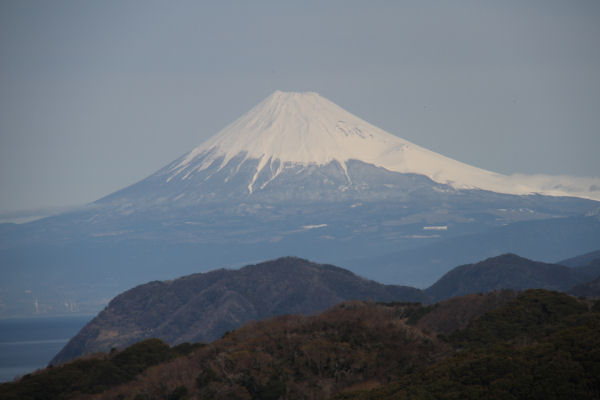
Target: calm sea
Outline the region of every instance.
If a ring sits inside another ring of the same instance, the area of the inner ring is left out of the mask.
[[[0,319],[0,382],[11,381],[14,377],[28,373],[47,366],[49,362],[62,348],[93,316],[64,316],[62,317],[45,317]]]

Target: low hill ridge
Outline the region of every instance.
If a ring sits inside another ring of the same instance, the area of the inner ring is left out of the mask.
[[[519,290],[542,288],[566,292],[573,287],[592,280],[587,269],[537,262],[512,254],[506,254],[477,263],[459,266],[446,274],[428,289],[422,290],[405,286],[385,285],[360,277],[345,269],[331,265],[315,263],[295,257],[287,257],[244,267],[238,270],[221,269],[187,276],[171,281],[156,281],[135,287],[114,298],[106,308],[77,334],[53,359],[51,363],[60,363],[85,354],[109,350],[114,347],[121,348],[144,339],[157,337],[173,345],[184,342],[213,341],[228,331],[238,328],[247,322],[285,314],[314,314],[343,301],[361,300],[432,303],[459,296],[504,289]],[[460,320],[444,318],[445,324],[453,329],[460,326]],[[451,302],[443,308],[443,314],[453,313]],[[578,286],[578,293],[594,293],[582,286]],[[493,295],[489,300],[488,308],[495,305]]]
[[[317,264],[296,257],[286,257],[234,270],[217,270],[206,273],[194,274],[171,281],[156,281],[135,287],[114,298],[104,310],[81,330],[53,359],[51,363],[60,363],[84,354],[108,350],[114,347],[120,348],[150,337],[158,337],[172,344],[185,342],[210,341],[217,339],[227,331],[240,327],[245,322],[285,314],[313,314],[346,300],[370,299],[376,301],[425,301],[423,293],[415,288],[380,284],[360,277],[344,269],[330,265]]]
[[[458,266],[444,275],[434,284],[425,291],[434,301],[479,292],[487,292],[500,289],[506,289],[523,290],[535,288],[542,288],[551,290],[564,291],[587,280],[587,274],[582,274],[576,269],[556,264],[552,264],[534,261],[510,253],[490,258],[480,262]]]

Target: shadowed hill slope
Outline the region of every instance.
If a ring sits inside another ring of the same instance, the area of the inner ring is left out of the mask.
[[[433,285],[425,290],[426,294],[436,301],[456,296],[502,289],[524,290],[534,288],[541,288],[560,291],[565,291],[576,285],[588,280],[587,274],[581,273],[577,269],[555,264],[551,264],[533,261],[513,254],[506,254],[501,256],[487,259],[478,263],[459,266],[447,273]]]
[[[537,288],[565,291],[591,280],[589,276],[594,267],[593,262],[586,267],[574,268],[532,261],[512,254],[507,254],[473,264],[456,267],[425,291],[403,286],[384,285],[361,278],[344,269],[329,265],[315,264],[302,259],[289,257],[245,267],[239,270],[216,270],[211,272],[186,276],[173,281],[157,281],[136,287],[116,297],[109,306],[79,332],[51,362],[58,363],[86,354],[123,347],[144,339],[157,337],[171,344],[199,341],[213,341],[227,331],[241,327],[245,322],[285,314],[310,314],[321,311],[341,301],[368,299],[376,301],[415,301],[428,303],[453,297],[502,289],[523,290]],[[443,311],[446,324],[453,329],[460,327],[460,321],[451,318],[460,314],[452,312],[451,301]],[[487,298],[488,308],[495,305],[493,298]]]
[[[81,355],[123,347],[144,339],[157,337],[171,344],[215,340],[227,331],[240,327],[244,322],[285,314],[310,314],[322,311],[342,301],[368,299],[376,301],[425,301],[421,290],[400,286],[384,285],[359,277],[348,271],[334,266],[317,264],[302,259],[289,257],[245,267],[239,270],[220,270],[183,277],[176,280],[161,282],[157,281],[136,287],[118,296],[95,318],[82,329],[53,359],[51,363],[60,363]]]
[[[600,260],[600,250],[587,253],[577,256],[558,262],[558,264],[563,265],[570,267],[582,267],[586,265],[595,260]]]
[[[593,305],[564,294],[542,290],[533,290],[521,293],[515,300],[470,321],[467,327],[451,334],[447,340],[457,350],[452,355],[437,362],[420,371],[402,376],[398,379],[373,390],[359,390],[338,395],[335,400],[472,399],[597,399],[600,392],[600,360],[599,356],[600,340],[600,318],[598,302]]]
[[[600,298],[600,276],[592,281],[575,286],[568,291],[570,294],[581,297],[596,298]]]

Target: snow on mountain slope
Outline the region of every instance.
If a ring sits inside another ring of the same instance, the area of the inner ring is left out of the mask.
[[[531,179],[523,176],[511,177],[471,166],[428,150],[376,127],[346,111],[330,101],[313,92],[298,93],[276,91],[244,115],[217,134],[190,152],[170,169],[167,182],[176,179],[185,180],[196,172],[204,171],[216,163],[222,168],[234,159],[239,160],[238,168],[248,160],[258,160],[254,176],[248,183],[248,192],[253,193],[258,175],[266,168],[270,168],[272,181],[286,168],[302,165],[326,165],[335,161],[345,170],[348,181],[352,180],[347,171],[347,161],[357,160],[395,172],[425,175],[436,182],[449,185],[458,189],[481,189],[510,194],[524,194],[539,193],[553,195],[566,195],[600,199],[600,180],[559,181],[555,182],[551,178]]]

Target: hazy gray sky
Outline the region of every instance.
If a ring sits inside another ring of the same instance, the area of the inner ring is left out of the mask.
[[[600,172],[600,4],[596,1],[295,1],[212,1],[40,1],[0,1],[0,211],[85,203],[140,180],[213,135],[275,90],[314,91],[373,124],[422,146],[476,166],[503,173],[542,173],[598,177]]]

